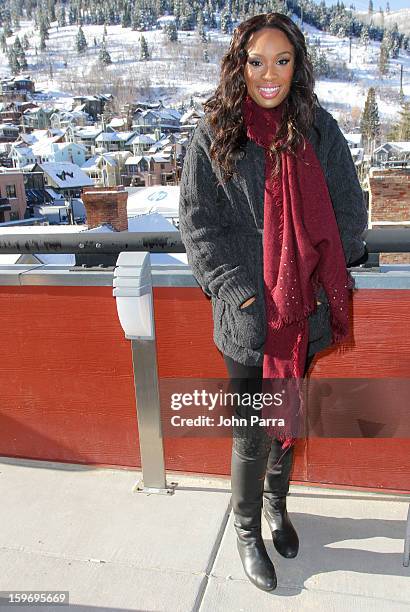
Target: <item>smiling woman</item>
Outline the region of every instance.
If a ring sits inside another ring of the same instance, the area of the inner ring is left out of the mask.
[[[246,49],[248,57],[244,72],[244,77],[249,95],[254,99],[256,103],[265,108],[273,108],[281,103],[288,95],[291,88],[294,71],[294,49],[288,38],[281,30],[270,28],[263,28],[251,35]]]
[[[264,379],[294,379],[298,385],[307,373],[314,354],[345,338],[349,330],[349,291],[352,287],[346,264],[362,256],[365,246],[360,236],[367,226],[367,211],[349,147],[334,118],[320,104],[314,92],[313,69],[302,32],[288,16],[278,13],[256,15],[238,25],[222,62],[220,82],[212,96],[204,103],[205,115],[199,122],[186,153],[181,178],[179,208],[180,232],[192,270],[205,293],[212,298],[215,344],[223,355],[232,385],[240,400],[235,412],[247,422],[239,427],[234,422],[231,470],[232,506],[239,553],[245,573],[253,584],[265,591],[275,590],[277,583],[275,569],[266,550],[261,533],[261,505],[272,532],[273,545],[282,556],[290,559],[298,554],[299,538],[285,510],[293,453],[302,408],[297,387],[286,396],[284,428],[270,429],[279,414],[261,410],[256,416],[247,407],[243,395],[260,393]]]

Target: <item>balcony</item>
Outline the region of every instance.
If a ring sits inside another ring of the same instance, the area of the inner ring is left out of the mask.
[[[301,537],[301,551],[296,560],[282,559],[274,550],[265,522],[263,530],[265,544],[278,572],[278,589],[269,595],[257,590],[245,579],[235,547],[230,501],[230,437],[189,437],[155,436],[162,431],[156,410],[146,410],[155,394],[155,383],[193,379],[227,379],[224,361],[213,343],[211,305],[194,278],[188,265],[151,266],[155,340],[131,340],[125,337],[113,295],[115,266],[0,265],[0,309],[3,326],[0,342],[3,356],[0,450],[3,502],[0,516],[8,527],[2,537],[1,569],[3,589],[69,588],[71,605],[123,610],[202,610],[271,609],[275,602],[287,609],[329,606],[341,610],[353,603],[356,609],[406,609],[410,601],[409,570],[402,562],[407,512],[410,499],[410,440],[405,437],[313,437],[297,441],[288,508]],[[352,269],[358,290],[352,295],[353,326],[343,354],[330,348],[315,358],[310,376],[313,381],[330,378],[409,379],[410,366],[410,266],[391,265]],[[125,237],[93,234],[78,252],[114,251],[172,250],[167,242],[128,234],[127,247],[112,243]],[[73,244],[58,244],[48,235],[47,251],[74,252]],[[32,234],[25,247],[35,253],[44,247],[36,239]],[[155,483],[162,467],[167,471],[166,488]],[[11,236],[0,245],[0,252],[10,252]]]

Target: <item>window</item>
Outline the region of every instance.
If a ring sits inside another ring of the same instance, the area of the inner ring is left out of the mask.
[[[16,189],[15,185],[6,185],[6,197],[9,198],[16,198]]]
[[[19,220],[19,215],[17,211],[10,211],[10,221]]]

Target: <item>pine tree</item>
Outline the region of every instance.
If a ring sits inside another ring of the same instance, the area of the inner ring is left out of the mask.
[[[362,114],[360,125],[361,132],[370,149],[370,153],[373,153],[372,145],[375,145],[375,140],[380,136],[380,122],[374,87],[369,88],[364,110]]]
[[[232,23],[230,14],[226,8],[222,11],[221,20],[221,31],[226,34],[230,34],[232,30]]]
[[[148,60],[150,59],[148,47],[147,42],[144,36],[142,34],[140,37],[140,44],[141,48],[140,55],[140,60]]]
[[[171,42],[176,42],[178,39],[178,35],[176,26],[175,22],[169,22],[164,28],[164,33],[167,39]]]
[[[369,33],[369,29],[367,25],[368,24],[364,24],[361,31],[360,40],[361,44],[367,49],[368,46],[370,41]]]
[[[201,12],[198,14],[197,25],[197,29],[198,35],[201,41],[201,42],[206,43],[207,39],[206,34],[204,28],[204,22],[202,13]]]
[[[56,21],[55,2],[55,0],[48,0],[47,7],[47,13],[49,21],[52,22]]]
[[[57,19],[59,27],[65,27],[66,25],[66,15],[65,6],[63,5],[59,5],[57,11]]]
[[[124,9],[122,15],[121,23],[122,27],[126,28],[131,26],[131,11],[130,7],[128,3],[124,4]]]
[[[3,19],[3,31],[6,37],[7,38],[13,34],[13,32],[11,26],[11,22],[10,17],[9,15],[5,15]]]
[[[0,43],[2,50],[3,54],[7,52],[7,40],[4,31],[3,31],[0,36]]]
[[[81,26],[79,26],[79,27],[76,38],[76,49],[79,54],[81,54],[85,52],[88,46],[84,33]]]
[[[26,33],[25,33],[23,37],[23,46],[24,50],[28,50],[30,47],[30,42]]]
[[[402,36],[401,35],[398,30],[398,26],[397,22],[395,22],[393,27],[390,32],[391,44],[390,53],[391,51],[391,57],[396,60],[399,56],[400,44]]]
[[[39,26],[40,38],[42,35],[44,39],[48,39],[49,38],[47,21],[46,17],[42,14],[39,19]]]
[[[99,52],[99,62],[104,65],[108,65],[112,63],[111,57],[105,46],[105,41],[103,41],[101,48]]]
[[[25,52],[18,36],[16,36],[15,40],[13,45],[15,54],[18,60],[20,67],[20,69],[24,70],[27,69],[28,64],[27,63]]]
[[[142,20],[141,13],[139,5],[140,4],[136,2],[134,5],[132,12],[131,21],[131,26],[132,30],[136,31],[140,28],[141,20]]]
[[[378,62],[378,67],[380,76],[387,74],[388,70],[388,51],[385,44],[382,42],[380,46],[380,52]]]
[[[44,35],[41,35],[40,40],[40,51],[45,51],[46,49],[46,45]]]
[[[20,70],[20,64],[14,48],[14,46],[10,46],[9,49],[8,59],[11,72],[14,75],[18,74]]]
[[[73,25],[77,23],[77,8],[71,4],[70,3],[69,10],[69,25]]]

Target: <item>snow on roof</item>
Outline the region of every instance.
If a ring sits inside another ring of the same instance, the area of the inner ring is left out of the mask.
[[[13,124],[5,123],[1,123],[0,125],[0,129],[4,129],[4,128],[8,129],[19,130],[19,127]]]
[[[108,125],[115,128],[124,126],[126,124],[126,120],[127,119],[114,117],[109,123]]]
[[[33,154],[32,151],[31,147],[15,146],[13,150],[17,156],[29,156]]]
[[[119,141],[120,139],[117,133],[115,132],[101,132],[96,138],[96,142],[106,142]]]
[[[118,132],[117,134],[120,140],[126,141],[132,137],[135,133],[134,131],[126,131],[122,132]]]
[[[128,231],[133,232],[165,232],[178,231],[176,227],[161,214],[157,212],[151,212],[153,213],[143,214],[128,218]],[[188,264],[186,253],[151,253],[150,259],[152,264]]]
[[[56,191],[49,187],[45,187],[45,191],[55,200],[60,200],[64,201],[64,196]]]
[[[361,139],[362,139],[362,135],[359,133],[345,133],[344,135],[345,139],[355,144],[360,145]]]
[[[129,192],[127,204],[127,211],[130,216],[134,213],[142,214],[152,212],[161,212],[161,214],[172,216],[179,216],[179,186],[152,186],[139,188],[133,192]]]
[[[151,137],[148,135],[135,133],[135,135],[130,138],[130,143],[134,144],[135,143],[148,144],[152,144],[156,142],[156,139]]]
[[[101,128],[97,128],[92,126],[86,126],[84,127],[76,127],[75,130],[75,134],[83,138],[94,138],[99,135],[102,131]]]
[[[165,162],[170,161],[169,158],[169,156],[165,156],[160,154],[155,154],[151,156],[154,161],[157,162]]]
[[[38,165],[58,186],[58,187],[63,188],[90,186],[94,185],[93,180],[75,164],[68,162],[45,162]]]
[[[97,163],[99,160],[103,159],[107,165],[113,166],[117,166],[117,161],[111,157],[106,154],[101,154],[103,155],[96,155],[88,159],[81,167],[82,169],[93,170],[97,169],[98,168]]]
[[[149,161],[150,157],[151,156],[143,156],[139,155],[141,156],[135,156],[127,157],[129,158],[125,161],[125,165],[135,165],[139,163],[142,159]]]

